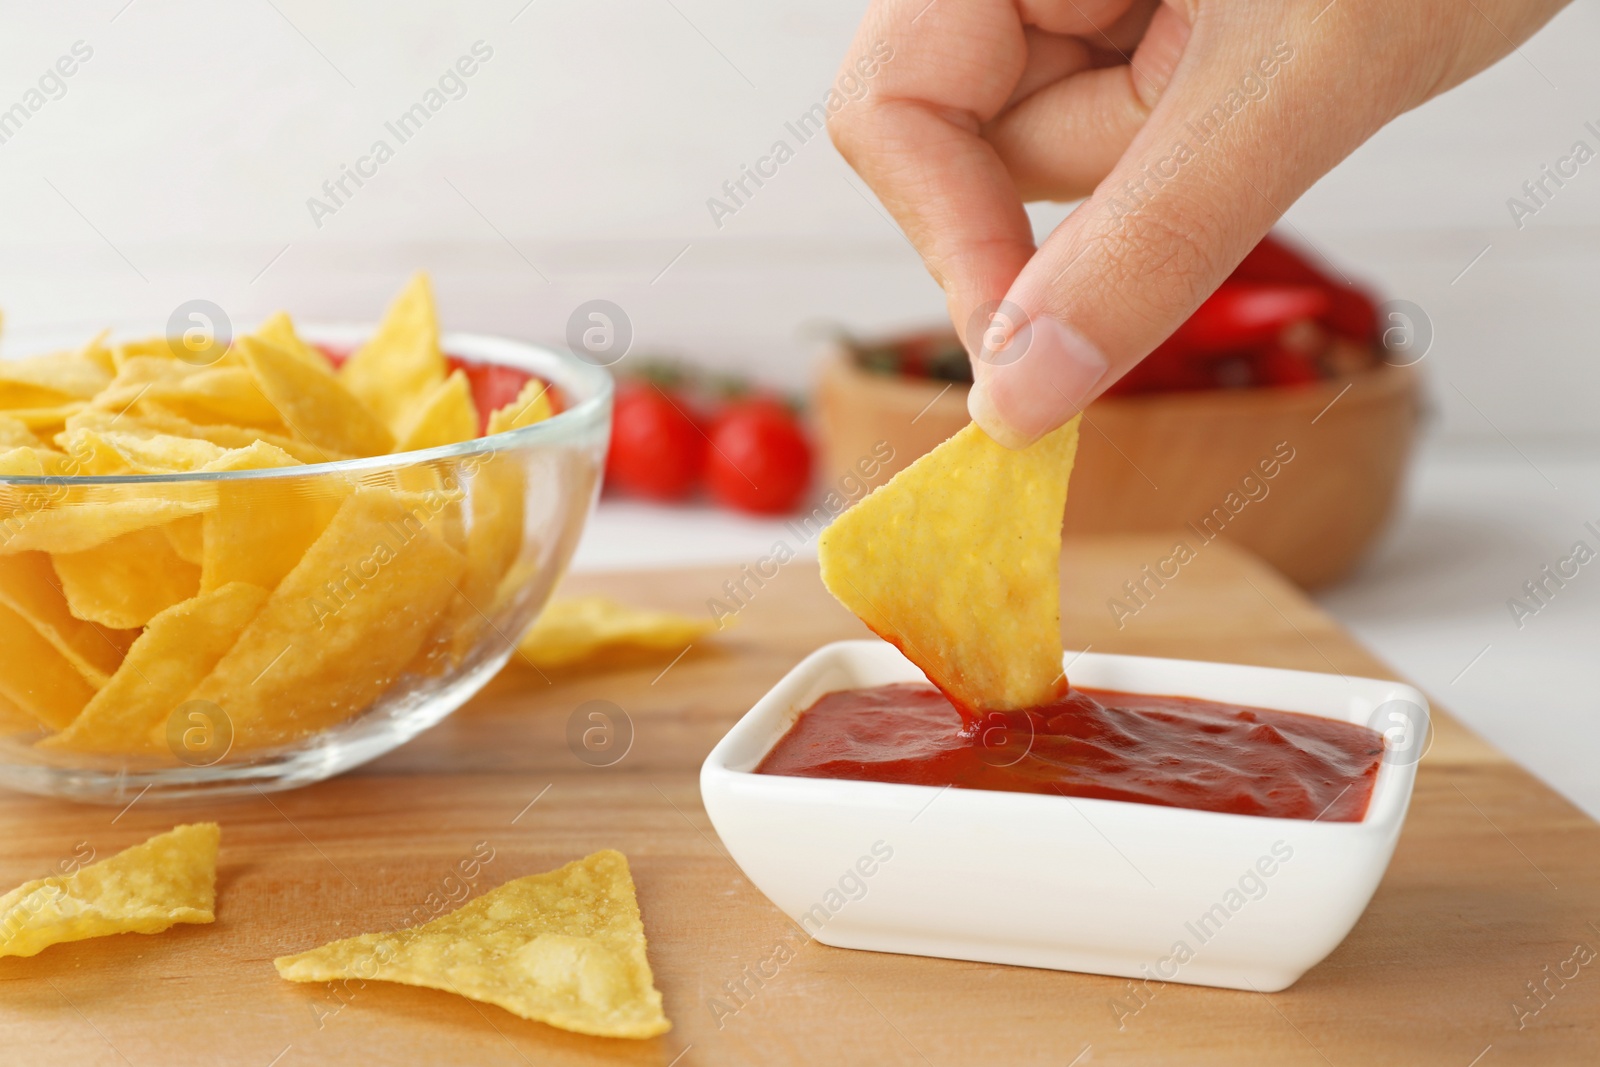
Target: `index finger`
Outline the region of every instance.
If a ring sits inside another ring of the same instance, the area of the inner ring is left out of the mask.
[[[1034,252],[1032,229],[1016,187],[996,152],[980,135],[980,128],[1004,108],[1027,63],[1024,23],[1010,0],[965,0],[959,4],[924,0],[873,0],[844,63],[849,72],[871,55],[880,61],[864,97],[830,116],[829,133],[842,155],[880,197],[945,290],[952,320],[962,326],[983,302],[1001,298]]]

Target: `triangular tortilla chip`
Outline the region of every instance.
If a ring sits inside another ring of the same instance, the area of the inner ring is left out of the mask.
[[[190,368],[178,384],[158,383],[146,393],[144,399],[159,402],[179,415],[200,424],[221,424],[281,431],[287,426],[279,409],[265,394],[258,381],[246,367],[215,365],[196,369]]]
[[[289,315],[282,310],[272,316],[256,330],[255,336],[328,373],[333,373],[335,369],[331,360],[321,351],[300,338]]]
[[[819,551],[822,578],[829,591],[879,635],[896,645],[957,705],[969,711],[1031,707],[1048,703],[1065,692],[1059,617],[1059,562],[1063,513],[1078,440],[1077,418],[1023,450],[1006,450],[972,423],[846,511],[820,536]]]
[[[542,421],[552,416],[554,410],[550,394],[550,385],[542,380],[535,378],[527,382],[513,401],[491,413],[487,422],[485,434],[494,434],[522,428]]]
[[[161,359],[172,360],[176,359],[173,341],[163,336],[154,336],[135,340],[119,341],[111,347],[112,364],[119,374],[126,365],[135,360],[146,359]]]
[[[263,392],[293,432],[321,448],[361,456],[385,454],[393,447],[394,438],[383,423],[331,374],[258,338],[242,337],[236,345]]]
[[[446,498],[363,488],[348,497],[209,676],[189,696],[220,705],[232,724],[235,752],[287,741],[322,730],[363,712],[397,678],[439,620],[452,596],[465,562],[436,529]]]
[[[22,423],[39,436],[45,438],[50,437],[64,426],[67,419],[84,411],[88,405],[81,400],[43,407],[19,408],[8,409],[5,413],[8,417]]]
[[[0,603],[31,623],[37,633],[71,663],[94,689],[102,688],[117,669],[137,631],[109,629],[73,616],[47,554],[33,552],[0,556]]]
[[[525,466],[510,455],[482,456],[471,482],[466,568],[460,588],[462,595],[452,609],[453,615],[441,629],[449,633],[449,660],[456,662],[478,643],[484,627],[496,625],[489,619],[503,603],[507,590],[526,584],[517,578],[519,555],[525,562],[538,554],[526,543],[525,515],[528,477]],[[524,384],[515,400],[488,414],[486,435],[524,428],[550,417],[554,411],[548,383],[534,377]]]
[[[606,849],[553,871],[507,882],[457,910],[422,925],[387,933],[362,935],[274,961],[281,976],[292,981],[313,982],[358,977],[438,989],[499,1006],[519,1016],[575,1032],[606,1037],[649,1038],[670,1030],[646,955],[646,940],[626,859],[620,852]]]
[[[269,594],[263,588],[236,581],[178,604],[156,615],[134,641],[121,667],[62,732],[40,742],[40,747],[103,752],[163,752],[166,746],[168,721],[191,691],[210,673],[260,609]]]
[[[106,373],[108,380],[115,375],[117,369],[112,349],[105,343],[111,331],[106,329],[86,343],[77,355],[99,367]]]
[[[341,479],[326,474],[312,477],[227,481],[217,484],[217,507],[202,518],[204,531],[201,560],[201,591],[208,591],[239,580],[271,590],[300,561],[306,550],[324,530],[351,487]],[[239,471],[277,468],[296,465],[295,459],[274,446],[259,442],[252,447],[230,451],[206,468],[211,471]]]
[[[106,387],[111,378],[102,365],[80,353],[60,352],[50,354],[0,361],[0,407],[9,408],[50,406],[70,400],[87,400]]]
[[[436,311],[427,274],[415,274],[387,311],[374,336],[342,365],[339,374],[345,386],[398,435],[402,433],[407,420],[433,388],[447,377],[448,368],[440,349]]]
[[[0,450],[0,476],[42,476],[47,473],[46,463],[54,464],[56,456],[53,452],[36,444]]]
[[[711,619],[634,607],[598,595],[552,600],[518,644],[518,651],[538,668],[558,668],[602,657],[609,653],[640,652],[677,653],[698,638],[718,629]]]
[[[60,444],[77,462],[76,474],[97,475],[153,474],[192,471],[211,463],[226,452],[223,448],[210,442],[170,435],[144,435],[77,428],[58,435]]]
[[[198,566],[202,564],[204,551],[204,517],[200,515],[192,515],[163,525],[161,528],[178,557],[184,561]],[[202,574],[202,589],[204,589],[204,574]]]
[[[113,629],[132,629],[146,625],[154,615],[199,593],[201,569],[182,560],[159,527],[149,527],[116,537],[84,551],[56,553],[51,558],[71,612],[77,618],[92,621]]]
[[[48,507],[27,502],[11,514],[0,508],[0,554],[39,550],[57,554],[81,552],[101,546],[123,535],[202,513],[214,505],[214,488],[204,483],[157,483],[147,486],[126,485],[46,487]]]
[[[520,557],[538,557],[537,547],[529,544],[525,522],[528,472],[517,456],[502,453],[473,457],[466,510],[465,566],[457,587],[460,595],[452,600],[435,633],[435,639],[423,647],[419,670],[430,674],[444,665],[456,663],[480,643],[484,630],[498,625],[494,620],[508,575]]]
[[[92,406],[97,411],[120,413],[155,403],[195,424],[248,427],[282,433],[286,424],[247,368],[238,364],[198,366],[150,355],[127,359],[110,385],[95,396]],[[235,364],[241,360],[234,354]]]
[[[120,933],[158,933],[178,923],[210,923],[214,921],[215,871],[220,829],[216,823],[186,824],[68,875],[43,878],[25,884],[0,897],[0,956],[33,956],[52,944]]]
[[[74,665],[23,616],[0,603],[0,696],[28,713],[42,725],[59,729],[69,724],[95,694],[95,688]]]
[[[14,448],[32,448],[40,445],[41,441],[23,422],[9,416],[0,415],[0,454]]]
[[[463,371],[457,369],[425,396],[407,421],[394,450],[398,452],[421,450],[470,440],[478,437],[478,414],[472,398],[470,385]]]

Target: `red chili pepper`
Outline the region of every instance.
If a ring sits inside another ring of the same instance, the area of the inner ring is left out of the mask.
[[[1235,281],[1318,286],[1324,288],[1333,288],[1340,284],[1316,268],[1302,255],[1269,233],[1252,249],[1235,269],[1230,279]]]
[[[1360,288],[1329,276],[1313,265],[1306,257],[1269,234],[1245,258],[1234,271],[1229,281],[1254,282],[1318,286],[1328,293],[1330,306],[1317,320],[1335,335],[1369,344],[1375,337],[1377,322],[1376,306],[1368,294]]]
[[[1186,347],[1169,339],[1109,388],[1106,394],[1113,396],[1152,392],[1196,390],[1214,388],[1217,382],[1207,359],[1199,358]]]
[[[1236,282],[1229,280],[1213,293],[1173,335],[1171,341],[1194,354],[1217,354],[1237,351],[1274,341],[1285,328],[1298,321],[1319,319],[1330,307],[1329,294],[1323,289],[1311,286]]]
[[[1254,354],[1251,358],[1251,367],[1256,384],[1268,386],[1289,386],[1307,384],[1320,380],[1320,376],[1314,363],[1305,353],[1282,345],[1272,345]]]
[[[1286,385],[1315,380],[1318,374],[1309,354],[1283,342],[1299,326],[1314,335],[1319,332],[1315,324],[1330,309],[1330,294],[1319,286],[1228,281],[1212,294],[1176,332],[1111,389],[1112,396],[1143,392],[1233,388],[1254,384]]]
[[[1349,287],[1341,287],[1329,292],[1332,302],[1329,312],[1319,320],[1331,331],[1338,336],[1365,344],[1371,343],[1376,339],[1378,319],[1376,307],[1370,298],[1360,290]]]
[[[900,374],[910,377],[925,377],[929,353],[932,347],[933,336],[931,332],[915,334],[901,341],[897,347],[900,360]]]

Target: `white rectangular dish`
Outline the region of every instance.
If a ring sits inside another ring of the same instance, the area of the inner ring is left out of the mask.
[[[1414,688],[1397,682],[1237,665],[1088,653],[1067,655],[1075,686],[1216,700],[1365,724],[1385,734],[1385,753],[1364,820],[1344,823],[1238,815],[1099,799],[752,773],[804,709],[829,691],[925,680],[920,671],[887,642],[849,641],[824,646],[790,671],[719,742],[701,767],[704,806],[731,855],[757,887],[819,942],[834,946],[1264,991],[1285,989],[1336,947],[1359,918],[1385,871],[1403,823],[1427,732],[1427,700]]]

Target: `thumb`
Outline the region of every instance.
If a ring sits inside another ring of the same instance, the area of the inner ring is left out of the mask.
[[[1363,108],[1336,115],[1317,97],[1335,87],[1320,85],[1312,60],[1283,35],[1249,33],[1250,40],[1218,41],[1203,17],[1196,20],[1186,51],[1162,97],[1109,175],[1048,238],[1011,285],[974,360],[975,384],[969,396],[969,413],[992,438],[1010,447],[1023,447],[1073,417],[1171,334],[1224,279],[1295,198],[1382,123]]]

